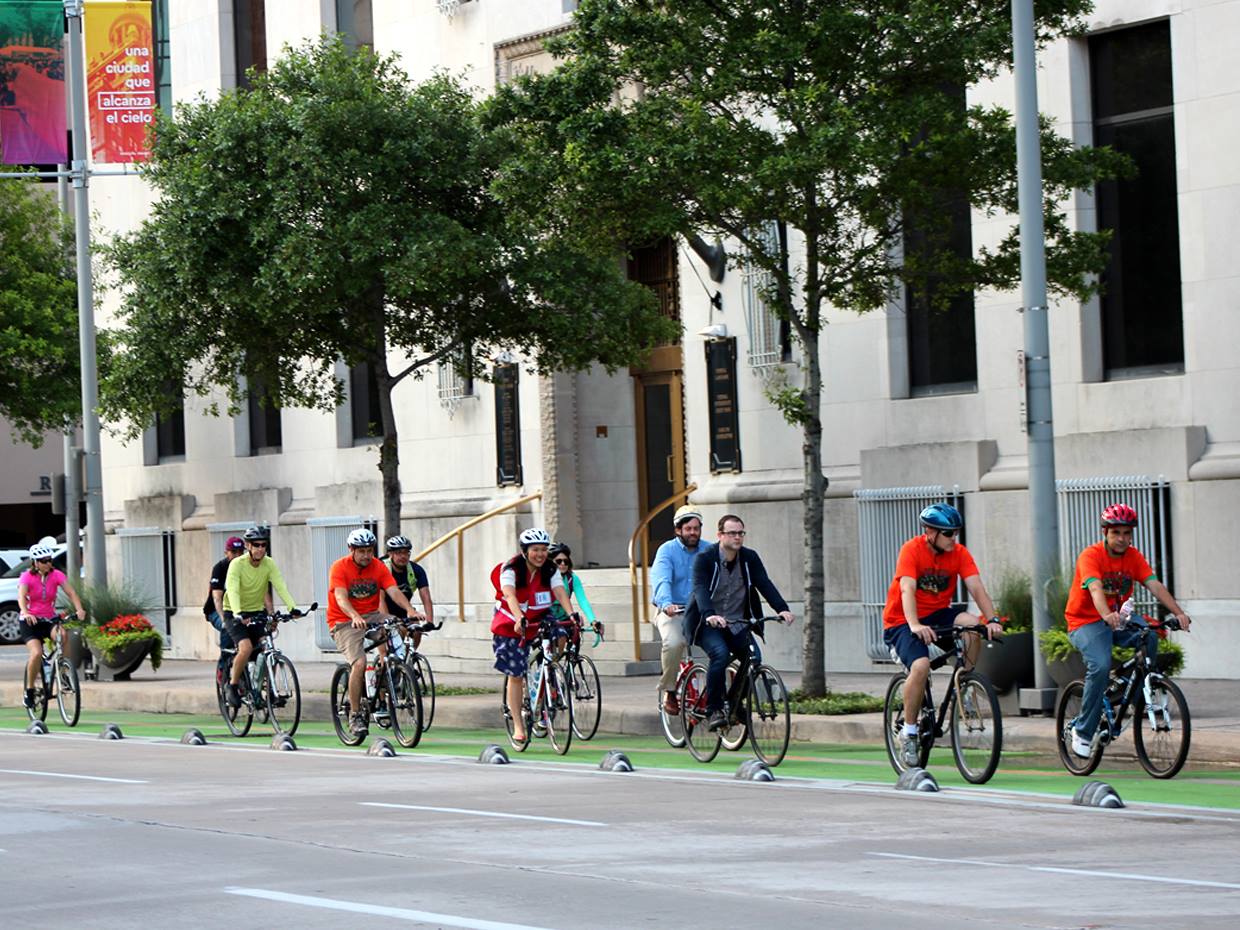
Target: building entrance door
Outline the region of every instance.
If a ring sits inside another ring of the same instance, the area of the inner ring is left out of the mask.
[[[635,376],[640,510],[642,516],[662,501],[686,488],[682,375],[679,370],[643,373]],[[676,504],[662,510],[648,525],[644,549],[648,565],[658,545],[672,536],[672,519]]]

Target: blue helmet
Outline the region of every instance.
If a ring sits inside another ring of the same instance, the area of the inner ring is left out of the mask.
[[[933,503],[920,512],[920,522],[923,527],[939,530],[960,530],[963,526],[963,519],[959,511],[954,507],[945,503]]]

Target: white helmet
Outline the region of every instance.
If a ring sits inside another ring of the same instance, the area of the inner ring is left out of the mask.
[[[546,545],[550,545],[551,539],[549,535],[544,529],[538,527],[535,527],[524,530],[519,536],[519,543],[523,549],[529,546],[539,544]]]
[[[375,547],[377,543],[376,535],[368,529],[364,528],[359,528],[352,531],[347,538],[347,544],[350,548],[359,547]]]
[[[55,549],[44,541],[41,541],[30,548],[30,556],[32,560],[49,559],[54,557],[55,553]]]

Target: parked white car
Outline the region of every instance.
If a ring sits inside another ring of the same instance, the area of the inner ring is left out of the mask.
[[[29,558],[29,549],[0,549],[0,572],[6,571],[21,562]]]
[[[11,567],[0,576],[0,645],[19,643],[20,616],[17,597],[20,575],[32,566],[27,554],[26,558]],[[67,547],[63,544],[56,544],[53,565],[63,571],[65,570]]]

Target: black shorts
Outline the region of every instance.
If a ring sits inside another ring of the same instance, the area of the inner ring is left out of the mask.
[[[884,642],[895,654],[907,670],[917,659],[930,657],[930,647],[913,634],[907,624],[902,623],[897,626],[888,628],[884,631]],[[922,624],[934,630],[937,635],[933,645],[948,655],[955,654],[955,639],[952,633],[955,617],[965,610],[964,605],[953,605],[936,611],[919,619]]]
[[[22,619],[19,624],[19,639],[24,644],[36,640],[40,641],[50,638],[55,625],[49,620],[39,620],[33,626]]]
[[[239,618],[231,612],[225,611],[223,620],[226,631],[231,637],[234,644],[239,644],[244,640],[248,640],[257,647],[260,643],[262,638],[265,634],[266,626],[264,621],[265,615],[251,622],[247,622],[243,619]]]

